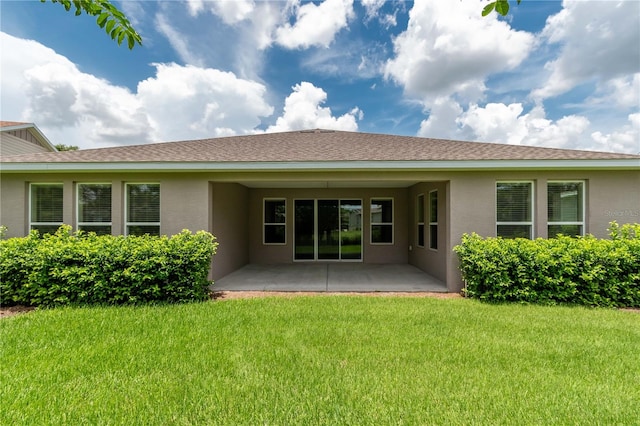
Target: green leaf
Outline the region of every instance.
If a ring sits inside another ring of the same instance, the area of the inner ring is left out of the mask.
[[[80,15],[84,12],[89,15],[97,17],[96,21],[98,26],[105,29],[105,32],[115,41],[120,45],[126,36],[127,38],[129,49],[132,49],[136,43],[142,45],[142,38],[131,25],[125,14],[112,4],[112,0],[49,0],[53,3],[61,4],[68,11],[75,6],[75,16]],[[48,0],[39,0],[44,4]]]
[[[509,8],[509,4],[508,0],[497,0],[496,3],[495,9],[500,15],[505,16],[508,14]]]
[[[110,36],[114,41],[119,34],[121,30],[122,31],[121,27],[118,25],[113,28],[114,29],[110,32]]]
[[[114,20],[109,20],[106,25],[105,30],[108,34],[109,33],[111,32],[113,28],[116,23],[116,21]]]
[[[494,9],[496,5],[496,2],[493,2],[488,4],[483,8],[482,12],[482,16],[484,17],[490,14]]]
[[[101,13],[97,19],[97,24],[102,28],[104,28],[105,25],[108,18],[109,18],[109,14],[107,12],[103,12],[102,15]]]

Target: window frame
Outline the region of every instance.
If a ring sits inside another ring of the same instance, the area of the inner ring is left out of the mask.
[[[438,208],[439,198],[438,189],[429,191],[429,249],[436,251],[438,250]],[[435,211],[432,210],[432,198],[435,194],[435,202],[436,204]]]
[[[535,182],[532,180],[500,180],[495,182],[495,210],[496,226],[495,228],[496,236],[500,237],[498,230],[500,225],[510,226],[508,225],[519,226],[529,226],[529,235],[528,239],[533,240],[535,237],[535,231],[534,227],[535,221]],[[498,221],[498,184],[528,184],[530,187],[530,221]],[[511,237],[502,237],[505,238],[513,238]]]
[[[416,246],[421,248],[425,247],[425,198],[424,193],[419,193],[416,198],[416,217],[417,221],[416,232]]]
[[[280,197],[267,197],[263,199],[263,203],[262,220],[263,224],[262,231],[262,241],[263,245],[274,245],[283,246],[287,244],[287,199]],[[266,205],[268,201],[282,201],[284,204],[284,222],[266,222]],[[267,226],[284,226],[284,241],[280,243],[281,242],[266,242],[266,232]]]
[[[36,229],[39,231],[38,226],[56,226],[58,228],[64,224],[64,182],[30,182],[29,185],[29,193],[28,200],[29,206],[28,210],[29,220],[29,231]],[[62,217],[60,222],[33,222],[33,186],[57,186],[61,187],[62,191]]]
[[[161,233],[161,186],[160,182],[124,182],[124,235],[130,235],[129,230],[129,226],[158,226],[158,235],[162,235]],[[158,211],[158,217],[160,220],[157,222],[129,222],[129,194],[128,187],[132,185],[157,185],[159,190]]]
[[[369,213],[370,224],[369,228],[370,232],[370,245],[394,245],[395,237],[395,225],[394,227],[395,219],[395,202],[393,197],[371,197],[369,200]],[[391,201],[391,222],[374,222],[373,217],[372,204],[374,204],[374,201]],[[391,226],[391,242],[373,242],[373,230],[374,226]]]
[[[112,212],[113,204],[113,184],[110,182],[77,182],[76,185],[76,195],[75,199],[76,205],[76,230],[82,230],[86,232],[92,232],[81,229],[82,226],[109,226],[110,230],[107,235],[113,234],[113,210]],[[80,187],[83,185],[107,185],[111,187],[110,212],[110,217],[111,221],[107,222],[81,222],[80,213]]]
[[[586,235],[586,222],[585,218],[586,214],[586,181],[577,179],[578,180],[551,180],[547,181],[546,189],[547,195],[547,237],[552,239],[556,235],[550,236],[549,231],[549,226],[566,225],[577,225],[581,227],[581,232],[578,236],[582,236]],[[568,184],[571,183],[577,183],[581,184],[581,211],[582,221],[549,221],[549,206],[548,202],[549,190],[549,184]]]

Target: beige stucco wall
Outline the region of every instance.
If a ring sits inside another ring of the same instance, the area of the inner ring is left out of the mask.
[[[210,199],[211,213],[210,217],[211,223],[210,228],[219,243],[217,253],[214,257],[211,274],[212,279],[218,279],[249,263],[249,190],[244,186],[233,183],[211,183],[210,187],[211,201]]]
[[[12,175],[4,175],[0,174],[0,224],[7,227],[6,237],[15,237],[24,236],[28,231],[27,204],[28,188],[23,177]]]
[[[174,234],[185,228],[195,231],[202,229],[211,231],[221,244],[214,260],[212,278],[219,278],[247,263],[293,263],[293,199],[363,199],[363,261],[371,263],[411,263],[446,282],[450,291],[459,291],[462,287],[457,258],[453,253],[453,247],[460,243],[462,234],[474,232],[484,236],[495,236],[495,183],[500,180],[533,180],[535,185],[535,210],[534,225],[536,237],[546,237],[546,184],[548,180],[584,180],[586,184],[586,231],[598,237],[606,237],[609,221],[616,220],[620,223],[640,222],[640,171],[531,171],[471,172],[407,172],[385,175],[383,179],[422,182],[405,188],[305,188],[298,189],[270,188],[249,188],[233,181],[248,175],[204,173],[99,173],[24,174],[0,173],[0,224],[8,226],[7,237],[24,236],[28,231],[28,182],[59,182],[64,184],[64,221],[75,226],[75,187],[78,182],[112,182],[112,213],[113,233],[119,234],[124,232],[124,182],[159,182],[161,186],[161,233]],[[424,193],[426,203],[430,189],[439,189],[439,247],[437,252],[417,248],[415,229],[415,199],[418,193]],[[262,203],[265,198],[287,198],[287,244],[282,246],[262,245]],[[391,196],[394,200],[394,244],[389,246],[370,245],[370,198]],[[361,174],[349,173],[344,175],[353,180],[381,180],[380,175],[375,173]],[[295,183],[304,185],[304,180],[318,179],[318,175],[305,177],[297,171]],[[322,178],[339,178],[344,174],[323,174]],[[277,179],[286,179],[287,174],[279,174]]]
[[[181,177],[167,176],[160,180],[160,199],[161,206],[160,213],[162,234],[171,235],[179,233],[184,229],[188,229],[193,232],[201,230],[209,230],[209,185],[206,180],[180,176]]]
[[[12,174],[1,174],[0,179],[0,224],[8,226],[7,237],[25,236],[29,227],[28,209],[29,183],[63,183],[63,223],[76,227],[76,184],[81,183],[112,183],[112,233],[117,235],[124,233],[124,183],[160,183],[161,189],[160,211],[161,233],[171,235],[179,232],[183,229],[194,231],[209,229],[209,213],[208,182],[198,177],[186,175],[172,175],[168,174],[151,176],[144,174],[57,174],[53,175],[35,174],[24,175]]]
[[[305,189],[286,189],[282,188],[262,189],[250,189],[249,221],[250,231],[250,262],[267,264],[274,263],[293,263],[293,247],[294,235],[293,230],[294,216],[293,207],[295,199],[361,199],[363,204],[363,262],[372,263],[408,263],[408,236],[406,231],[408,224],[408,190],[404,188],[343,188],[325,189],[321,188]],[[370,199],[379,198],[394,198],[394,244],[376,245],[370,243]],[[285,198],[287,208],[286,245],[263,245],[263,202],[264,198]]]
[[[592,176],[588,183],[587,215],[588,219],[587,231],[600,239],[608,236],[607,229],[610,222],[614,220],[621,224],[628,223],[640,223],[640,172],[610,173],[602,172]]]
[[[448,212],[447,208],[448,194],[448,182],[424,182],[415,185],[410,188],[409,197],[409,228],[408,228],[410,251],[409,252],[409,263],[428,273],[443,282],[446,282],[446,259],[448,251],[447,237],[448,221]],[[438,192],[438,249],[433,249],[429,248],[429,193],[435,190]],[[419,195],[424,195],[425,243],[423,247],[418,246],[417,235],[417,199]]]
[[[546,186],[548,181],[557,180],[584,180],[586,185],[586,193],[585,232],[600,238],[607,238],[609,223],[614,220],[621,224],[626,223],[640,223],[640,171],[516,171],[514,172],[488,172],[460,173],[451,174],[449,195],[450,223],[449,230],[450,234],[448,252],[452,253],[453,247],[460,243],[463,234],[475,232],[480,235],[487,237],[496,235],[495,186],[497,181],[506,180],[528,180],[534,182],[534,237],[547,238],[547,199]],[[447,259],[446,282],[450,291],[459,291],[463,286],[457,257],[453,255]]]

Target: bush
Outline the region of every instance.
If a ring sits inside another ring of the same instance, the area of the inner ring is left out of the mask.
[[[33,230],[28,237],[0,240],[0,301],[2,305],[21,304],[35,306],[56,306],[72,304],[137,304],[163,302],[179,302],[205,300],[209,294],[208,270],[217,245],[212,235],[203,231],[193,234],[186,230],[172,237],[132,236],[98,236],[93,233],[71,233],[71,227],[64,225],[53,235],[46,234],[42,236]]]
[[[610,307],[640,307],[640,224],[620,226],[613,221],[609,230],[611,239],[601,240],[588,236],[578,238],[563,236],[557,238],[532,240],[522,239],[483,238],[475,234],[463,236],[462,243],[453,249],[459,255],[461,271],[466,285],[465,294],[470,297],[493,302],[510,302],[552,304],[574,304]]]

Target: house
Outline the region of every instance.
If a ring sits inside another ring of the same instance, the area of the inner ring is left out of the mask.
[[[5,121],[0,121],[0,156],[16,155],[23,154],[45,152],[56,152],[57,150],[34,123],[29,123]]]
[[[545,238],[558,234],[607,236],[609,221],[640,222],[640,155],[608,153],[323,130],[311,130],[63,152],[29,154],[0,158],[1,196],[0,223],[8,227],[7,236],[23,236],[32,228],[50,232],[64,222],[82,230],[116,234],[175,234],[183,229],[211,231],[220,243],[210,274],[216,280],[248,264],[291,264],[297,262],[352,262],[413,265],[442,281],[452,293],[463,287],[456,257],[452,250],[466,232],[486,236]]]

